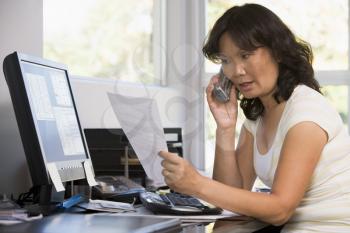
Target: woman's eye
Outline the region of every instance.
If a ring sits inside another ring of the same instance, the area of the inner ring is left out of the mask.
[[[249,53],[245,53],[240,56],[244,59],[248,59],[251,54]]]
[[[228,60],[226,59],[220,59],[220,63],[223,64],[228,64]]]
[[[241,58],[243,59],[247,59],[254,54],[254,51],[242,51],[241,54]]]

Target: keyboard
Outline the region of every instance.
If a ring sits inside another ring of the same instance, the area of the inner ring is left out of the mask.
[[[191,196],[186,195],[177,193],[168,193],[166,194],[160,194],[160,196],[165,203],[169,205],[178,206],[188,206],[200,208],[205,208],[205,205],[204,205],[197,199]]]
[[[159,214],[189,215],[200,215],[204,214],[211,215],[221,214],[222,209],[207,203],[205,203],[194,197],[178,193],[173,193],[159,194],[152,192],[144,192],[140,194],[140,199],[143,205],[148,209],[154,213]]]
[[[145,191],[145,188],[139,184],[123,176],[99,176],[95,178],[98,185],[93,187],[93,196],[100,199],[119,201],[128,201],[128,202],[133,200],[133,198],[138,198],[139,194],[140,193]]]

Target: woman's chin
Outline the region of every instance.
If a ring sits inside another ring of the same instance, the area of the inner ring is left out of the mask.
[[[252,99],[257,97],[257,95],[255,95],[252,93],[240,92],[242,96],[246,99]]]

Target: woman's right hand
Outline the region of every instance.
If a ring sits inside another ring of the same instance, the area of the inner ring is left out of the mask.
[[[235,130],[237,118],[238,106],[236,95],[236,90],[233,84],[232,87],[230,94],[230,99],[227,103],[222,103],[216,100],[212,93],[213,93],[214,85],[215,84],[217,83],[219,79],[219,75],[214,75],[211,79],[206,89],[206,91],[207,101],[212,114],[216,122],[217,126],[217,128],[222,130],[226,130],[230,129]]]

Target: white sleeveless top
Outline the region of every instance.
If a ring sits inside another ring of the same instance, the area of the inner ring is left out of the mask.
[[[254,136],[254,168],[259,179],[265,184],[270,183],[269,180],[269,171],[271,171],[272,163],[273,146],[274,142],[268,152],[262,155],[259,151],[258,148],[256,140],[256,129]],[[261,121],[260,117],[257,121],[257,128]],[[271,187],[270,185],[267,186]]]
[[[246,120],[244,124],[245,128],[254,136],[254,166],[256,174],[267,186],[272,187],[275,173],[278,163],[284,139],[289,129],[300,122],[309,121],[314,122],[327,132],[328,136],[328,141],[323,150],[321,156],[313,174],[310,185],[307,189],[304,197],[291,218],[283,229],[283,233],[296,232],[300,233],[307,232],[324,232],[333,233],[350,232],[350,138],[337,110],[332,106],[324,96],[312,89],[304,85],[299,85],[295,89],[286,104],[279,123],[272,146],[265,155],[260,155],[257,149],[256,140],[256,133],[259,120],[254,121]]]

